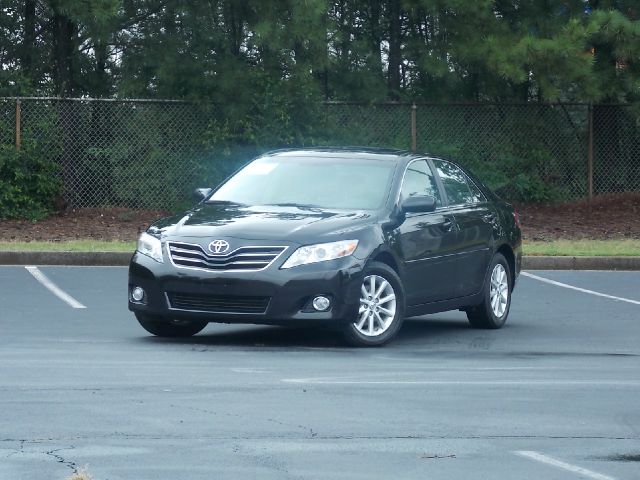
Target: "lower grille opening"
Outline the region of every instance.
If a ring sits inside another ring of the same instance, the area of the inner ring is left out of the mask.
[[[167,296],[171,308],[179,310],[199,311],[217,313],[235,313],[262,314],[266,312],[271,297],[261,296],[231,296],[167,292]]]

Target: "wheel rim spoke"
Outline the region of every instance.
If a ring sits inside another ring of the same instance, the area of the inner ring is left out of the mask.
[[[384,289],[388,284],[389,283],[385,280],[383,280],[373,296],[379,299],[380,295]]]
[[[395,300],[395,294],[391,294],[379,300],[379,304],[385,304],[393,300]]]
[[[380,326],[380,328],[384,329],[385,327],[386,322],[384,321],[378,312],[375,312],[375,316]]]
[[[356,328],[361,329],[364,325],[364,324],[368,317],[367,315],[362,315],[358,323],[356,324]]]

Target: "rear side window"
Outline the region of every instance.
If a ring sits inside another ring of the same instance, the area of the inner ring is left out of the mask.
[[[434,175],[426,160],[419,160],[411,162],[406,170],[401,191],[402,199],[408,198],[412,196],[423,196],[428,195],[435,198],[437,207],[441,205],[441,198]]]
[[[473,181],[469,177],[465,175],[468,185],[470,189],[471,195],[473,199],[473,203],[477,203],[484,202],[486,201],[486,197]]]
[[[461,204],[479,203],[485,200],[484,195],[473,182],[470,182],[465,174],[460,168],[453,164],[445,161],[438,160],[434,160],[434,164],[442,182],[450,204],[454,205]]]

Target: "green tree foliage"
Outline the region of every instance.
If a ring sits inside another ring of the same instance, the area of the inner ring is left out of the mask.
[[[202,99],[234,104],[234,109],[245,114],[255,106],[256,98],[269,95],[368,101],[405,98],[435,101],[450,100],[533,101],[537,100],[634,101],[638,98],[638,59],[640,55],[640,7],[636,0],[352,0],[211,0],[195,2],[184,0],[5,0],[0,8],[0,95],[126,96]]]

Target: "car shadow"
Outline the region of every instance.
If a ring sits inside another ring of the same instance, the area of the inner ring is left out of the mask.
[[[221,346],[271,348],[333,348],[344,349],[353,348],[342,337],[340,331],[326,327],[310,326],[275,326],[253,325],[226,325],[212,324],[201,333],[193,337],[181,338],[164,338],[149,336],[143,337],[139,340],[148,343],[177,344],[206,347],[211,346]],[[461,334],[471,330],[466,320],[449,319],[430,315],[428,316],[406,319],[398,335],[388,346],[394,348],[427,341],[438,343],[438,338],[455,336],[456,332]]]

